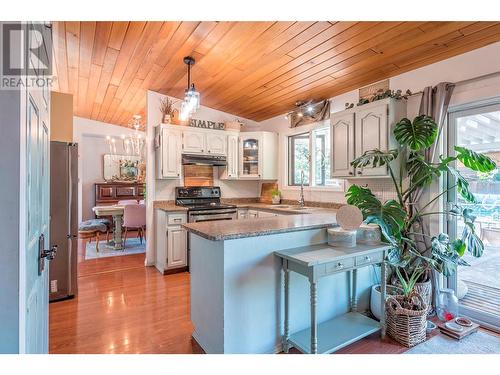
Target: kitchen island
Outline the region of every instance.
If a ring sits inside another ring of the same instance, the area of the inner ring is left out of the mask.
[[[256,220],[239,220],[206,222],[183,224],[184,228],[189,231],[190,241],[191,318],[194,328],[193,337],[207,353],[274,353],[282,351],[283,320],[284,308],[282,291],[283,282],[281,260],[274,255],[275,251],[318,244],[325,244],[327,240],[327,229],[336,225],[334,210],[327,213],[316,213],[263,218]],[[349,280],[345,273],[322,278],[318,285],[318,299],[322,302],[317,307],[318,323],[347,312],[349,308]],[[310,322],[309,311],[309,285],[306,277],[291,273],[289,282],[293,286],[290,299],[294,308],[289,317],[291,333],[307,328]],[[369,288],[378,281],[374,267],[367,267],[358,273],[359,307],[360,311],[369,307]]]

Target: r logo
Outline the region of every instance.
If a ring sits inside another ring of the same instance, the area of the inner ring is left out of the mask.
[[[2,76],[20,76],[24,75],[31,76],[50,76],[52,73],[51,69],[52,43],[50,31],[47,30],[47,26],[41,23],[28,23],[27,26],[20,23],[2,23]]]

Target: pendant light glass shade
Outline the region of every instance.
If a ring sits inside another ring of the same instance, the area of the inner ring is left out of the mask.
[[[188,85],[185,91],[185,96],[183,102],[181,103],[180,116],[179,116],[181,121],[185,121],[189,119],[194,112],[200,108],[200,94],[196,90],[194,84],[191,83],[191,66],[194,65],[195,61],[193,58],[188,56],[184,58],[184,62],[188,65]]]

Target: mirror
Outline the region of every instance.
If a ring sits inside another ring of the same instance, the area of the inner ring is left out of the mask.
[[[136,181],[138,178],[139,172],[138,168],[140,160],[140,156],[119,155],[115,155],[105,154],[104,157],[104,177],[103,175],[105,181],[124,181],[129,182]]]

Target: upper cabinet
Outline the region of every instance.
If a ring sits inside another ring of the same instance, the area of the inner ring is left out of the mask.
[[[332,169],[331,173],[332,177],[337,177],[354,176],[354,168],[349,164],[355,157],[354,130],[355,126],[354,121],[354,113],[345,113],[341,112],[341,114],[333,114],[331,117],[331,127],[332,149],[334,151],[331,165]]]
[[[182,154],[198,154],[220,156],[226,156],[227,165],[219,168],[221,179],[233,179],[276,180],[278,176],[278,134],[270,132],[238,132],[191,128],[172,125],[158,125],[156,129],[156,151],[157,179],[173,179],[181,177],[182,163]]]
[[[159,146],[156,150],[157,179],[175,179],[180,178],[181,174],[182,144],[182,132],[177,128],[158,126],[156,129],[156,141]]]
[[[225,132],[200,129],[194,130],[183,130],[183,153],[194,154],[203,154],[226,155],[227,151],[227,137]]]
[[[227,137],[227,166],[222,170],[221,179],[238,179],[239,159],[239,138],[237,134],[229,134]]]
[[[227,136],[221,132],[218,133],[206,134],[206,142],[207,152],[211,154],[220,155],[227,155]]]
[[[240,134],[240,150],[239,157],[240,161],[239,178],[244,179],[273,180],[278,179],[278,134],[270,132],[249,132]]]
[[[381,150],[387,150],[388,142],[388,104],[383,103],[368,109],[361,109],[356,112],[355,125],[355,156],[356,158],[362,155],[367,151],[376,149]],[[373,168],[369,167],[365,168],[357,168],[355,172],[357,176],[383,176],[387,175],[387,166]]]
[[[195,130],[183,130],[183,152],[192,154],[193,153],[205,153],[206,147],[206,134],[203,132]]]
[[[336,177],[351,178],[362,178],[385,177],[389,176],[387,166],[372,168],[353,168],[350,163],[365,152],[373,149],[386,150],[397,147],[393,134],[393,128],[397,122],[406,116],[406,103],[402,100],[397,100],[388,98],[333,114],[331,115],[332,169],[331,174]]]

